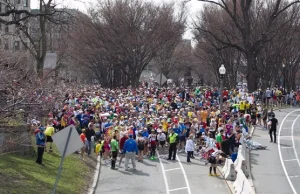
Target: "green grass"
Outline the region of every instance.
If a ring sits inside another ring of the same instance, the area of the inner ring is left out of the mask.
[[[43,162],[46,166],[41,166],[35,163],[37,154],[27,156],[29,155],[12,154],[0,155],[0,194],[37,194],[42,193],[47,194],[51,194],[58,171],[58,168],[60,164],[61,158],[57,150],[55,148],[53,153],[44,153]],[[86,163],[79,160],[79,155],[73,154],[65,158],[62,172],[56,192],[58,194],[83,194],[87,190],[90,178],[93,176],[95,160],[91,159]]]

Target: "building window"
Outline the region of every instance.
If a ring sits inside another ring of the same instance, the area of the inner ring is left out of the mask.
[[[20,50],[20,42],[19,41],[15,41],[14,44],[15,51],[16,50]]]
[[[21,4],[21,0],[16,0],[16,4]]]
[[[23,5],[24,7],[28,7],[28,0],[23,0]]]
[[[4,47],[7,51],[9,48],[9,47],[8,43],[5,43],[5,47]]]
[[[15,31],[17,35],[20,35],[20,29],[18,28],[17,27]]]
[[[2,12],[2,3],[0,1],[0,12]]]
[[[5,7],[5,12],[9,11],[9,6],[7,4]]]

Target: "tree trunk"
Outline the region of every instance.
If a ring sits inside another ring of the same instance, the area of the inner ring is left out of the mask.
[[[38,76],[40,79],[43,79],[43,74],[44,60],[43,60],[39,58],[37,59],[36,60],[36,68]]]
[[[252,51],[250,53],[246,55],[247,59],[247,70],[248,72],[246,77],[247,79],[248,90],[249,92],[253,92],[257,90],[258,74],[257,75],[256,61],[255,56]]]

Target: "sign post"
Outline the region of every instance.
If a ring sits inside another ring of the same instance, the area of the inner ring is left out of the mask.
[[[63,164],[64,160],[67,150],[69,143],[69,142],[73,128],[74,127],[70,127],[70,128],[67,139],[64,150],[61,160],[60,165],[58,171],[58,175],[57,175],[53,190],[52,194],[55,194],[58,183],[59,180],[61,175],[62,169]]]

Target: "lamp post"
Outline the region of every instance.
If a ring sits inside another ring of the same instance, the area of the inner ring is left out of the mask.
[[[224,110],[223,109],[223,83],[226,71],[226,70],[223,64],[222,64],[220,68],[219,67],[220,81],[220,104],[219,102],[220,107],[220,111]]]
[[[285,85],[286,77],[285,73],[286,75],[285,68],[286,70],[285,65],[286,64],[282,64],[283,70],[283,90],[287,89],[286,88],[286,83]]]

